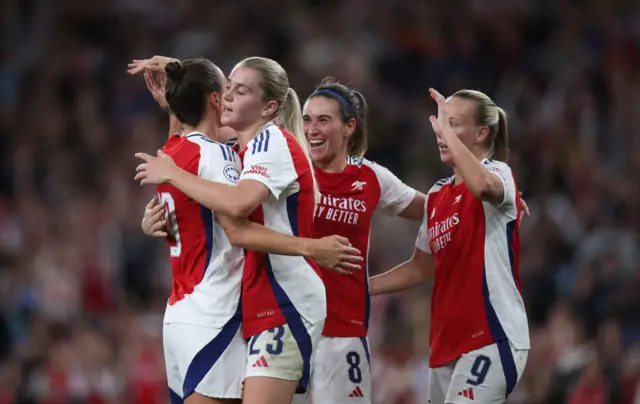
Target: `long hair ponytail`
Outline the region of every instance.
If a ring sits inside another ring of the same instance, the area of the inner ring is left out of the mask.
[[[298,96],[294,89],[290,88],[289,87],[284,101],[278,112],[278,122],[294,136],[299,143],[305,154],[308,160],[313,180],[314,195],[316,203],[318,203],[320,199],[320,194],[310,154],[310,148],[304,133],[304,129],[300,103]]]

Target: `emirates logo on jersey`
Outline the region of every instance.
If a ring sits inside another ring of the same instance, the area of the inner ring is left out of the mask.
[[[435,221],[428,229],[428,236],[432,252],[435,254],[443,249],[451,240],[451,234],[453,229],[458,225],[460,221],[458,213],[456,213],[442,221]]]
[[[347,198],[333,197],[330,195],[322,195],[320,201],[315,208],[315,217],[331,221],[355,225],[358,225],[358,214],[367,212],[367,207],[364,201],[362,200],[349,197]]]

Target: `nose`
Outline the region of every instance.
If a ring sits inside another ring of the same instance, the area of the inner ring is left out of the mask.
[[[232,101],[232,92],[227,90],[223,92],[223,100],[228,102]]]
[[[309,136],[314,135],[319,133],[316,123],[313,121],[309,121],[305,126],[305,133]]]

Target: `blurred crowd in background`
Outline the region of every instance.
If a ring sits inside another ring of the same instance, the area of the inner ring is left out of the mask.
[[[0,403],[114,403],[151,404],[168,402],[161,346],[162,317],[171,282],[165,243],[145,237],[139,228],[143,208],[155,190],[138,186],[133,180],[137,151],[154,152],[166,139],[169,121],[147,92],[142,78],[125,75],[128,60],[156,55],[208,57],[228,72],[236,62],[251,54],[275,58],[288,70],[292,85],[303,99],[324,76],[331,75],[365,93],[371,108],[369,158],[388,167],[402,179],[423,192],[450,171],[440,160],[427,116],[435,110],[426,90],[432,85],[446,95],[464,87],[484,91],[510,114],[511,164],[533,214],[522,222],[520,274],[531,326],[532,346],[525,374],[509,402],[515,404],[640,404],[640,67],[640,2],[620,0],[245,0],[223,1],[199,0],[5,0],[0,3],[0,315]],[[375,404],[426,404],[430,284],[409,292],[374,299],[370,335],[373,353]],[[411,256],[418,224],[381,216],[375,223],[371,253],[371,273],[383,271]]]

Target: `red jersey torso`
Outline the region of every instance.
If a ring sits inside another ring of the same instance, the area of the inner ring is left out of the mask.
[[[320,202],[316,205],[314,222],[316,235],[319,238],[336,234],[347,238],[353,246],[361,251],[365,260],[361,269],[347,276],[325,269],[323,276],[327,293],[327,317],[322,335],[334,337],[363,337],[367,335],[368,322],[370,309],[370,298],[368,284],[368,258],[371,224],[374,211],[379,208],[391,214],[398,214],[407,207],[415,195],[415,191],[403,183],[385,168],[365,159],[350,157],[347,166],[342,172],[332,173],[316,168],[315,173],[322,196]]]
[[[455,186],[453,178],[439,181],[428,194],[423,224],[415,247],[434,255],[435,261],[434,285],[432,294],[430,342],[431,346],[430,367],[441,366],[466,353],[508,338],[517,349],[528,349],[529,343],[527,321],[520,289],[518,272],[519,252],[517,190],[510,170],[506,164],[485,160],[484,164],[490,171],[504,179],[505,187],[505,200],[502,204],[496,205],[477,199],[463,182]]]

